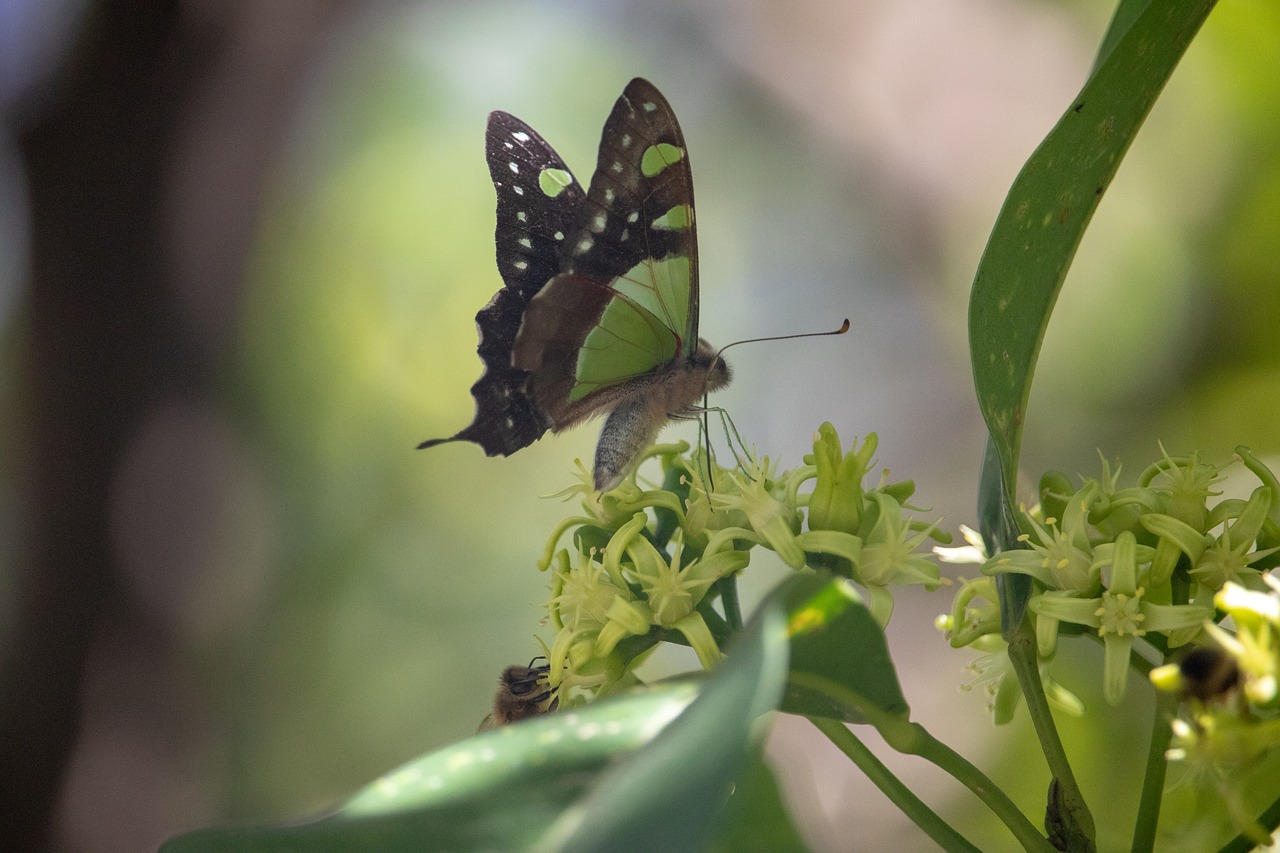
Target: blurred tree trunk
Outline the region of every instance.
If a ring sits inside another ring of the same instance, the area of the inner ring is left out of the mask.
[[[19,134],[30,211],[30,281],[26,298],[20,364],[18,485],[20,561],[14,568],[14,620],[0,664],[0,846],[6,851],[47,850],[59,846],[57,819],[84,714],[85,672],[111,666],[94,656],[95,642],[106,627],[136,644],[154,645],[165,630],[135,623],[149,617],[134,601],[112,536],[111,501],[120,462],[146,414],[168,398],[208,398],[213,370],[233,338],[245,258],[253,241],[261,198],[302,80],[339,20],[363,7],[363,0],[232,0],[213,4],[175,0],[97,0],[86,9],[79,35],[38,114]],[[136,813],[137,785],[121,777],[119,790],[91,793]],[[148,826],[163,833],[175,818],[163,815]]]
[[[190,381],[190,371],[168,315],[172,309],[162,216],[162,177],[170,156],[179,110],[189,96],[199,56],[180,27],[179,2],[101,2],[92,8],[46,109],[20,136],[31,214],[31,279],[27,296],[21,385],[25,404],[20,475],[22,561],[16,568],[16,617],[10,650],[0,670],[0,833],[8,850],[47,850],[55,846],[53,823],[66,768],[74,750],[81,713],[82,678],[96,632],[121,604],[119,570],[110,539],[109,502],[114,470],[135,424],[159,394]]]

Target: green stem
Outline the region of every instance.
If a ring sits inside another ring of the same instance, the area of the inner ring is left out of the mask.
[[[720,580],[720,587],[721,600],[727,622],[735,632],[742,631],[743,622],[736,582],[736,575],[730,575]]]
[[[1073,838],[1089,847],[1093,846],[1096,832],[1094,821],[1076,781],[1049,707],[1039,673],[1035,636],[1028,620],[1024,619],[1009,638],[1008,654],[1026,701],[1029,713],[1047,763],[1056,784],[1055,794],[1060,806],[1057,813],[1070,823],[1065,829]]]
[[[979,849],[966,840],[890,772],[853,732],[840,721],[818,717],[809,717],[810,722],[832,741],[892,802],[944,850],[977,853]]]
[[[1012,801],[1004,791],[969,761],[942,742],[938,740],[919,724],[911,723],[912,732],[910,752],[918,755],[946,772],[973,792],[1007,827],[1027,851],[1054,851],[1053,846]]]
[[[1259,817],[1257,822],[1263,831],[1263,835],[1274,834],[1280,823],[1280,799],[1276,799]],[[1247,833],[1242,833],[1220,848],[1219,853],[1246,853],[1257,848],[1259,844],[1258,840]]]
[[[1172,737],[1171,721],[1177,709],[1178,699],[1176,694],[1162,691],[1158,691],[1141,797],[1138,810],[1131,850],[1135,853],[1144,853],[1154,848],[1168,764],[1165,755]]]

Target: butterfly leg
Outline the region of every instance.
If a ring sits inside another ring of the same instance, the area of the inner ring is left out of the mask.
[[[725,408],[705,405],[691,408],[681,415],[673,416],[673,419],[684,418],[698,420],[700,433],[705,441],[708,463],[708,476],[711,472],[711,463],[715,457],[709,438],[710,428],[706,422],[709,415],[714,412],[719,419],[726,438],[726,442],[734,456],[735,466],[745,474],[749,471],[748,467],[744,462],[744,457],[750,458],[751,454],[732,419]]]
[[[706,478],[700,485],[708,492],[713,491],[715,487],[714,478],[714,464],[716,460],[714,449],[710,441],[710,432],[708,418],[709,409],[704,406],[695,406],[670,415],[671,420],[696,422],[698,426],[698,438],[697,447],[703,451],[702,458],[705,462],[705,470],[700,470],[696,472],[699,479]],[[695,468],[701,467],[695,463]]]

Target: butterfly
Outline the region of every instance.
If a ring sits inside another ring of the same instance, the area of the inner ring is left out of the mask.
[[[594,460],[593,485],[602,492],[618,485],[668,420],[692,416],[703,393],[723,388],[731,379],[728,365],[698,333],[699,307],[698,267],[692,181],[686,144],[671,106],[652,84],[638,77],[627,85],[604,125],[596,170],[586,193],[555,150],[521,119],[497,110],[488,117],[485,154],[497,195],[496,258],[504,286],[476,316],[484,373],[471,389],[477,407],[472,423],[451,437],[424,441],[419,449],[454,441],[474,441],[490,456],[511,454],[539,439],[549,429],[556,433],[599,415],[606,415]]]

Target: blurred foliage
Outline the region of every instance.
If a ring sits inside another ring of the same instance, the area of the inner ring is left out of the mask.
[[[582,177],[590,172],[599,117],[621,81],[640,70],[662,85],[676,76],[658,36],[624,46],[608,23],[587,27],[574,15],[530,21],[497,3],[465,14],[436,8],[353,32],[304,116],[290,168],[274,192],[250,288],[239,404],[255,430],[282,507],[277,611],[247,645],[255,648],[254,677],[234,685],[229,702],[239,719],[233,790],[238,814],[316,805],[415,750],[456,737],[484,714],[482,703],[502,666],[537,651],[532,635],[544,582],[520,556],[520,542],[536,542],[560,508],[532,499],[565,479],[565,459],[589,453],[591,430],[543,442],[511,459],[485,460],[470,446],[413,454],[416,441],[452,432],[470,416],[469,384],[479,372],[471,317],[499,283],[491,261],[492,194],[482,156],[483,115],[492,107],[515,111],[548,136]],[[1254,386],[1259,404],[1268,398],[1267,311],[1256,308],[1275,288],[1265,248],[1280,219],[1273,102],[1268,61],[1280,32],[1273,5],[1248,1],[1218,9],[1128,159],[1086,239],[1048,340],[1029,414],[1028,455],[1043,460],[1051,448],[1087,459],[1098,444],[1128,453],[1130,434],[1145,454],[1153,430],[1176,441],[1193,438],[1276,447],[1270,419],[1247,420],[1212,388]],[[786,210],[829,207],[819,159],[789,162],[786,182],[770,181],[768,202],[749,186],[726,191],[724,168],[759,169],[727,141],[742,125],[723,125],[707,146],[707,121],[725,122],[711,102],[689,111],[680,106],[687,125],[703,128],[695,142],[705,266],[717,287],[704,301],[713,318],[750,252],[730,222],[750,223],[762,203]],[[317,753],[305,744],[341,733],[342,749]],[[1206,422],[1232,426],[1210,439]],[[697,63],[681,56],[676,65],[687,75]]]
[[[874,15],[857,4],[816,4],[786,32],[744,8],[690,11],[671,3],[610,6],[484,2],[372,11],[338,39],[313,78],[267,209],[246,290],[242,350],[220,382],[268,496],[252,524],[270,528],[269,570],[233,636],[182,661],[214,685],[216,721],[203,771],[220,780],[220,818],[269,818],[315,811],[406,758],[469,734],[483,716],[501,667],[534,655],[546,580],[532,568],[537,546],[563,508],[535,498],[568,482],[569,459],[590,453],[593,428],[545,440],[509,459],[487,459],[468,445],[415,454],[417,441],[453,432],[470,418],[469,385],[480,372],[471,318],[500,283],[492,261],[493,194],[483,159],[483,120],[489,109],[509,109],[539,128],[583,178],[590,173],[601,118],[625,79],[643,73],[671,94],[690,140],[698,190],[708,337],[781,332],[821,311],[857,306],[853,331],[887,351],[871,377],[833,386],[827,349],[798,363],[760,356],[757,385],[742,370],[729,408],[754,412],[762,430],[805,432],[818,418],[893,410],[906,397],[931,396],[930,430],[946,453],[977,458],[955,426],[976,421],[967,387],[953,390],[958,406],[924,383],[939,366],[907,361],[910,349],[962,363],[963,299],[994,208],[979,218],[967,204],[912,196],[851,140],[820,129],[848,68],[783,71],[752,45],[770,44],[795,61],[844,13],[871,27]],[[1232,0],[1215,10],[1130,152],[1082,245],[1044,346],[1028,416],[1024,457],[1027,469],[1094,467],[1095,447],[1122,459],[1146,459],[1154,438],[1220,458],[1241,442],[1266,455],[1280,451],[1274,400],[1280,369],[1272,328],[1280,314],[1274,247],[1280,235],[1280,8],[1271,0]],[[1085,791],[1091,802],[1123,809],[1124,774],[1104,772],[1138,740],[1130,721],[1116,714],[1101,731],[1065,731],[1085,776],[1104,788]],[[1087,57],[1109,3],[1013,3],[1054,19]],[[934,307],[927,341],[876,338],[889,310],[916,311],[916,301]],[[22,405],[8,371],[21,318],[4,316],[3,412]],[[1100,656],[1084,649],[1074,688],[1094,707]],[[771,78],[810,72],[807,101],[782,102]],[[938,711],[987,723],[977,699]],[[216,610],[236,595],[214,581],[205,607]],[[972,478],[954,482],[957,506],[972,502]],[[1034,777],[1023,789],[1034,810],[1044,781]],[[240,539],[251,524],[236,515],[225,538]],[[798,412],[806,392],[830,409]],[[858,252],[875,256],[876,269],[853,267]],[[1010,747],[1010,773],[1023,773],[1026,762]],[[887,436],[896,424],[873,422]]]

